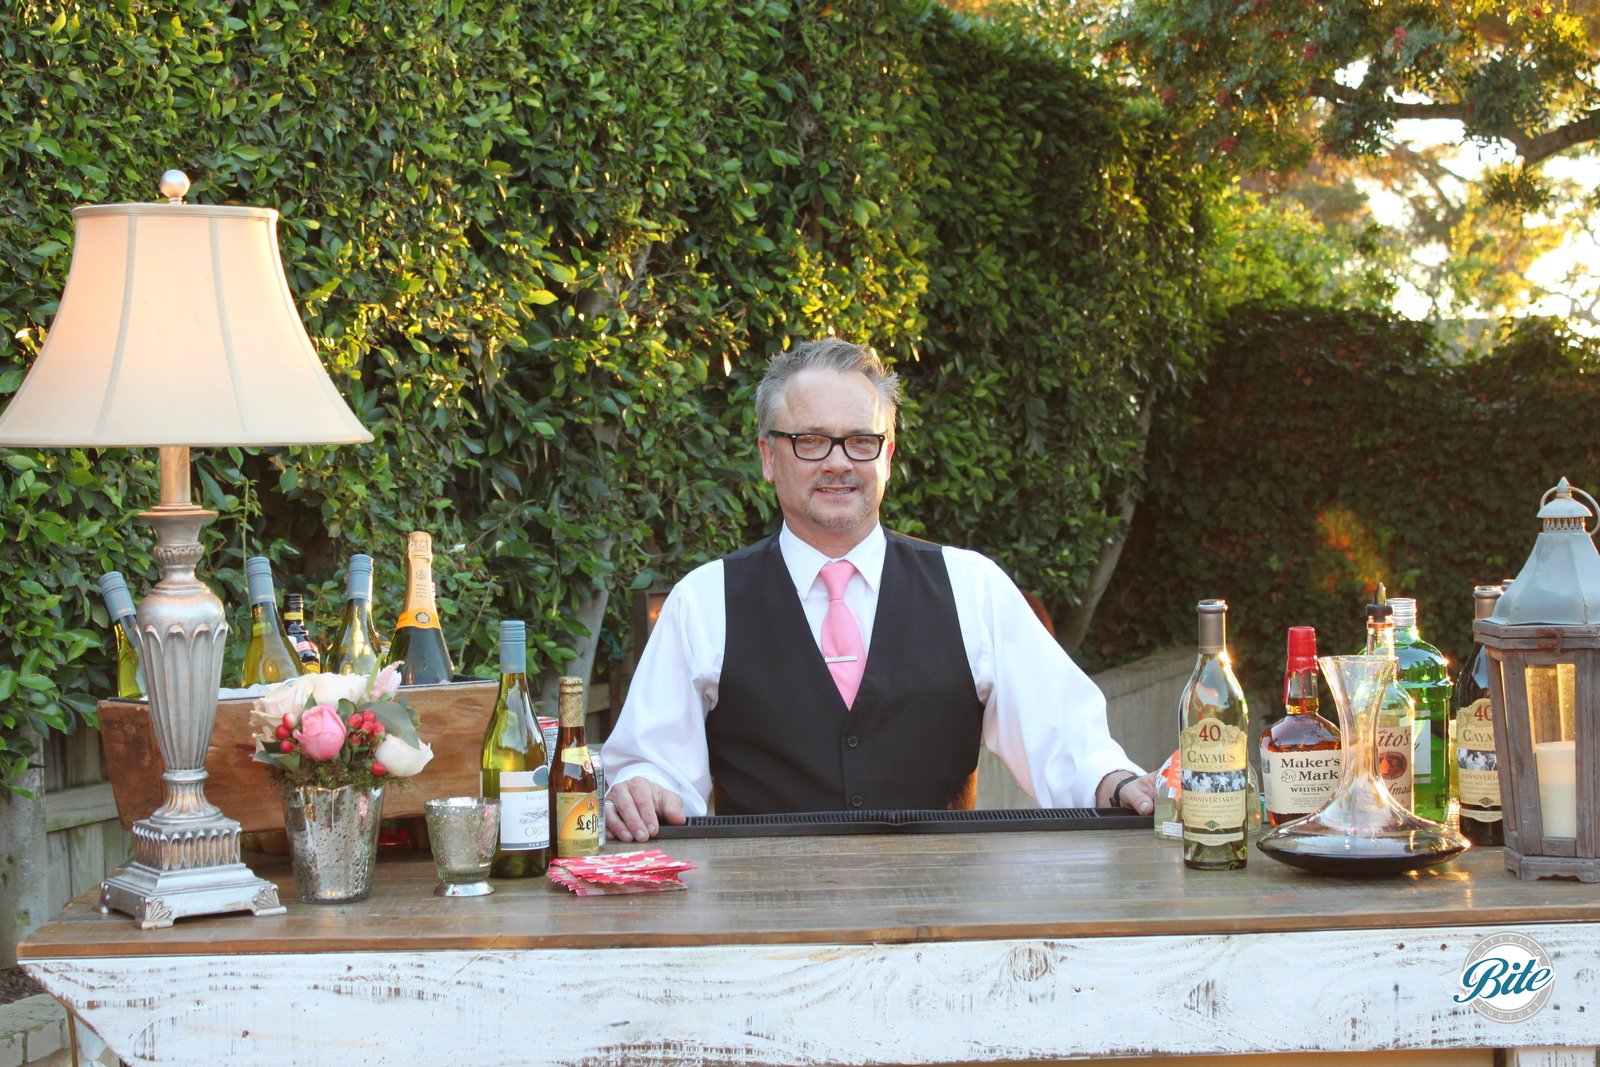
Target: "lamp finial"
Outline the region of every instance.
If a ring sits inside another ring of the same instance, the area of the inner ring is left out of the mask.
[[[191,184],[189,178],[182,170],[172,169],[163,174],[160,181],[160,192],[168,198],[170,203],[176,204],[181,203]]]

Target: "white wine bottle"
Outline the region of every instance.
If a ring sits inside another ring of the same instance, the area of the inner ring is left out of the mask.
[[[339,628],[328,650],[325,666],[329,673],[371,675],[383,659],[379,639],[372,617],[372,557],[366,554],[353,554],[348,565],[343,611]]]
[[[1247,866],[1247,825],[1249,818],[1248,707],[1234,674],[1226,645],[1226,603],[1221,600],[1202,600],[1198,605],[1198,654],[1196,664],[1182,695],[1180,731],[1183,850],[1185,867],[1204,870],[1233,870]]]
[[[146,691],[138,638],[136,612],[124,578],[119,571],[109,571],[100,578],[100,586],[112,625],[118,666],[117,681],[117,696],[124,699],[141,699]]]
[[[454,667],[443,635],[435,599],[432,571],[432,544],[430,534],[416,530],[409,535],[407,553],[407,579],[406,598],[389,652],[389,663],[402,663],[400,679],[402,685],[428,685],[450,682]]]
[[[526,633],[523,621],[505,620],[499,624],[499,691],[483,741],[480,766],[480,795],[501,800],[499,842],[491,866],[491,877],[516,878],[540,875],[547,869],[551,853],[550,774],[543,740],[529,696],[526,672]]]
[[[559,710],[560,726],[550,779],[555,809],[555,848],[557,857],[589,856],[599,853],[600,806],[596,778],[585,734],[584,683],[582,678],[566,676],[559,679]]]
[[[246,649],[241,680],[242,687],[261,683],[274,683],[303,674],[300,659],[286,633],[278,613],[269,559],[264,556],[248,557],[246,564],[247,585],[251,604],[251,636]]]

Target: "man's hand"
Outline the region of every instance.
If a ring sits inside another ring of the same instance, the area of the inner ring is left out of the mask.
[[[1156,771],[1140,777],[1128,769],[1110,772],[1100,782],[1096,791],[1096,806],[1103,808],[1112,807],[1112,795],[1117,792],[1118,784],[1123,783],[1116,801],[1118,805],[1141,814],[1151,814],[1154,808]]]
[[[626,842],[648,840],[658,834],[660,821],[678,825],[685,823],[682,800],[677,794],[644,777],[634,777],[611,787],[605,799],[604,810],[608,835],[614,839]]]

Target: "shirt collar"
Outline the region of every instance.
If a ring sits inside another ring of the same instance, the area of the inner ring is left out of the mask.
[[[833,560],[793,534],[785,521],[779,534],[779,549],[797,590],[797,595],[803,598],[817,581],[822,566]],[[880,584],[886,549],[886,540],[881,525],[875,525],[871,532],[841,558],[849,560],[873,590],[877,591]]]

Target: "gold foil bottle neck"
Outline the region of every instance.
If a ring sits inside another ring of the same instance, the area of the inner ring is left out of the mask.
[[[563,676],[559,680],[559,709],[560,725],[564,727],[580,727],[584,725],[585,714],[584,681],[581,677]]]

